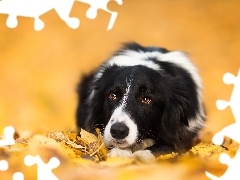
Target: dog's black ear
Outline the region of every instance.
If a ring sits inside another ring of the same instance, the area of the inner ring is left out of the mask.
[[[89,87],[90,87],[93,80],[94,74],[92,73],[88,75],[82,75],[79,83],[76,90],[77,92],[78,98],[78,102],[76,112],[76,123],[78,127],[78,129],[82,128],[85,129],[85,125],[88,114],[89,102],[88,104],[89,94]]]
[[[91,92],[92,93],[91,97],[92,96],[88,103],[89,110],[88,108],[88,115],[85,124],[85,129],[90,132],[95,133],[95,129],[97,124],[101,124],[104,118],[104,114],[103,110],[104,104],[104,86],[99,84],[100,83],[95,83],[94,88]]]
[[[109,67],[104,65],[97,72],[100,72],[101,76],[97,77],[97,75],[95,71],[94,77],[88,85],[89,92],[88,93],[86,114],[87,114],[86,120],[84,125],[86,130],[91,132],[94,133],[96,132],[95,129],[97,125],[102,126],[102,125],[106,125],[106,114],[104,111],[104,107],[106,95],[106,91],[107,87],[111,86],[111,82],[112,82],[114,77],[113,75],[115,71],[114,70],[113,66],[112,65],[110,70]]]
[[[177,133],[181,126],[185,126],[184,125],[188,126],[188,114],[190,107],[190,103],[187,94],[188,92],[182,84],[182,82],[177,78],[172,78],[167,80],[169,81],[165,82],[167,83],[166,96],[166,106],[162,116],[162,123],[161,127],[164,132],[171,138],[176,138],[176,134],[173,135],[172,132]],[[171,131],[168,130],[171,129]]]

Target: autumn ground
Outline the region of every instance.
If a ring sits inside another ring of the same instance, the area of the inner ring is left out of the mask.
[[[178,179],[209,179],[204,175],[205,170],[221,175],[226,167],[218,162],[219,151],[224,150],[219,147],[215,150],[206,148],[207,153],[200,157],[196,155],[190,160],[188,156],[180,161],[168,162],[160,160],[156,162],[147,164],[134,159],[111,160],[95,162],[79,158],[73,153],[71,157],[67,156],[63,146],[53,152],[48,150],[39,152],[41,146],[40,139],[30,140],[37,134],[43,134],[47,132],[70,132],[75,129],[75,120],[76,97],[75,88],[81,74],[86,73],[101,63],[117,48],[121,42],[136,41],[144,45],[154,45],[166,47],[171,50],[178,49],[186,51],[198,67],[204,83],[204,99],[208,114],[207,122],[202,137],[210,136],[205,139],[207,144],[211,142],[211,135],[217,132],[227,125],[234,122],[230,108],[220,111],[216,109],[215,102],[218,98],[229,100],[233,85],[227,85],[222,82],[222,77],[225,72],[230,72],[236,75],[240,66],[239,60],[240,56],[239,50],[240,46],[240,15],[239,10],[240,2],[236,0],[195,1],[191,0],[179,1],[171,0],[165,1],[123,0],[123,5],[119,6],[113,1],[109,3],[109,9],[119,12],[116,22],[112,30],[106,31],[110,15],[103,11],[99,11],[96,20],[87,19],[85,14],[89,6],[76,1],[70,15],[81,20],[81,26],[75,30],[68,27],[58,16],[54,9],[40,17],[45,23],[45,28],[38,32],[33,29],[33,19],[20,17],[18,26],[14,29],[6,28],[7,15],[0,14],[0,128],[1,132],[6,125],[13,125],[24,142],[19,140],[18,148],[25,151],[11,155],[8,149],[4,151],[8,156],[11,167],[8,171],[0,172],[1,177],[5,176],[10,179],[10,175],[17,171],[23,171],[30,180],[36,178],[36,167],[26,167],[23,163],[24,156],[29,153],[34,154],[38,153],[45,157],[47,162],[50,156],[56,153],[62,161],[60,166],[53,171],[61,179],[147,179]],[[235,146],[227,144],[230,149],[229,154],[234,153]],[[32,149],[31,142],[36,142],[36,147]],[[51,141],[41,136],[42,141]]]

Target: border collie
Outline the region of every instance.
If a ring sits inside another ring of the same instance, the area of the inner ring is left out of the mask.
[[[202,84],[196,68],[189,59],[187,55],[180,51],[169,51],[163,48],[155,47],[144,47],[136,43],[132,42],[126,44],[97,69],[88,75],[83,76],[78,88],[77,126],[90,132],[94,133],[97,126],[101,127],[103,138],[107,146],[112,149],[110,156],[124,156],[123,152],[136,146],[143,144],[147,140],[151,140],[149,145],[144,146],[144,151],[147,151],[154,155],[176,152],[180,154],[190,149],[193,145],[193,141],[198,135],[200,129],[204,126],[205,118],[205,112],[202,100]]]

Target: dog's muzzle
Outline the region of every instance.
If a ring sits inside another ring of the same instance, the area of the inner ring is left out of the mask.
[[[135,144],[138,136],[138,131],[137,126],[134,122],[126,112],[122,110],[122,107],[120,107],[115,110],[112,115],[104,130],[104,142],[106,143],[107,147],[112,147],[110,146],[121,148],[125,148]]]

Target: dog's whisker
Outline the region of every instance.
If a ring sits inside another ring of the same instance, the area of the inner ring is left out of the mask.
[[[98,129],[96,128],[100,129],[101,133],[103,134],[103,133],[105,129],[105,125],[103,124],[96,124],[95,126],[94,124],[94,129]]]

